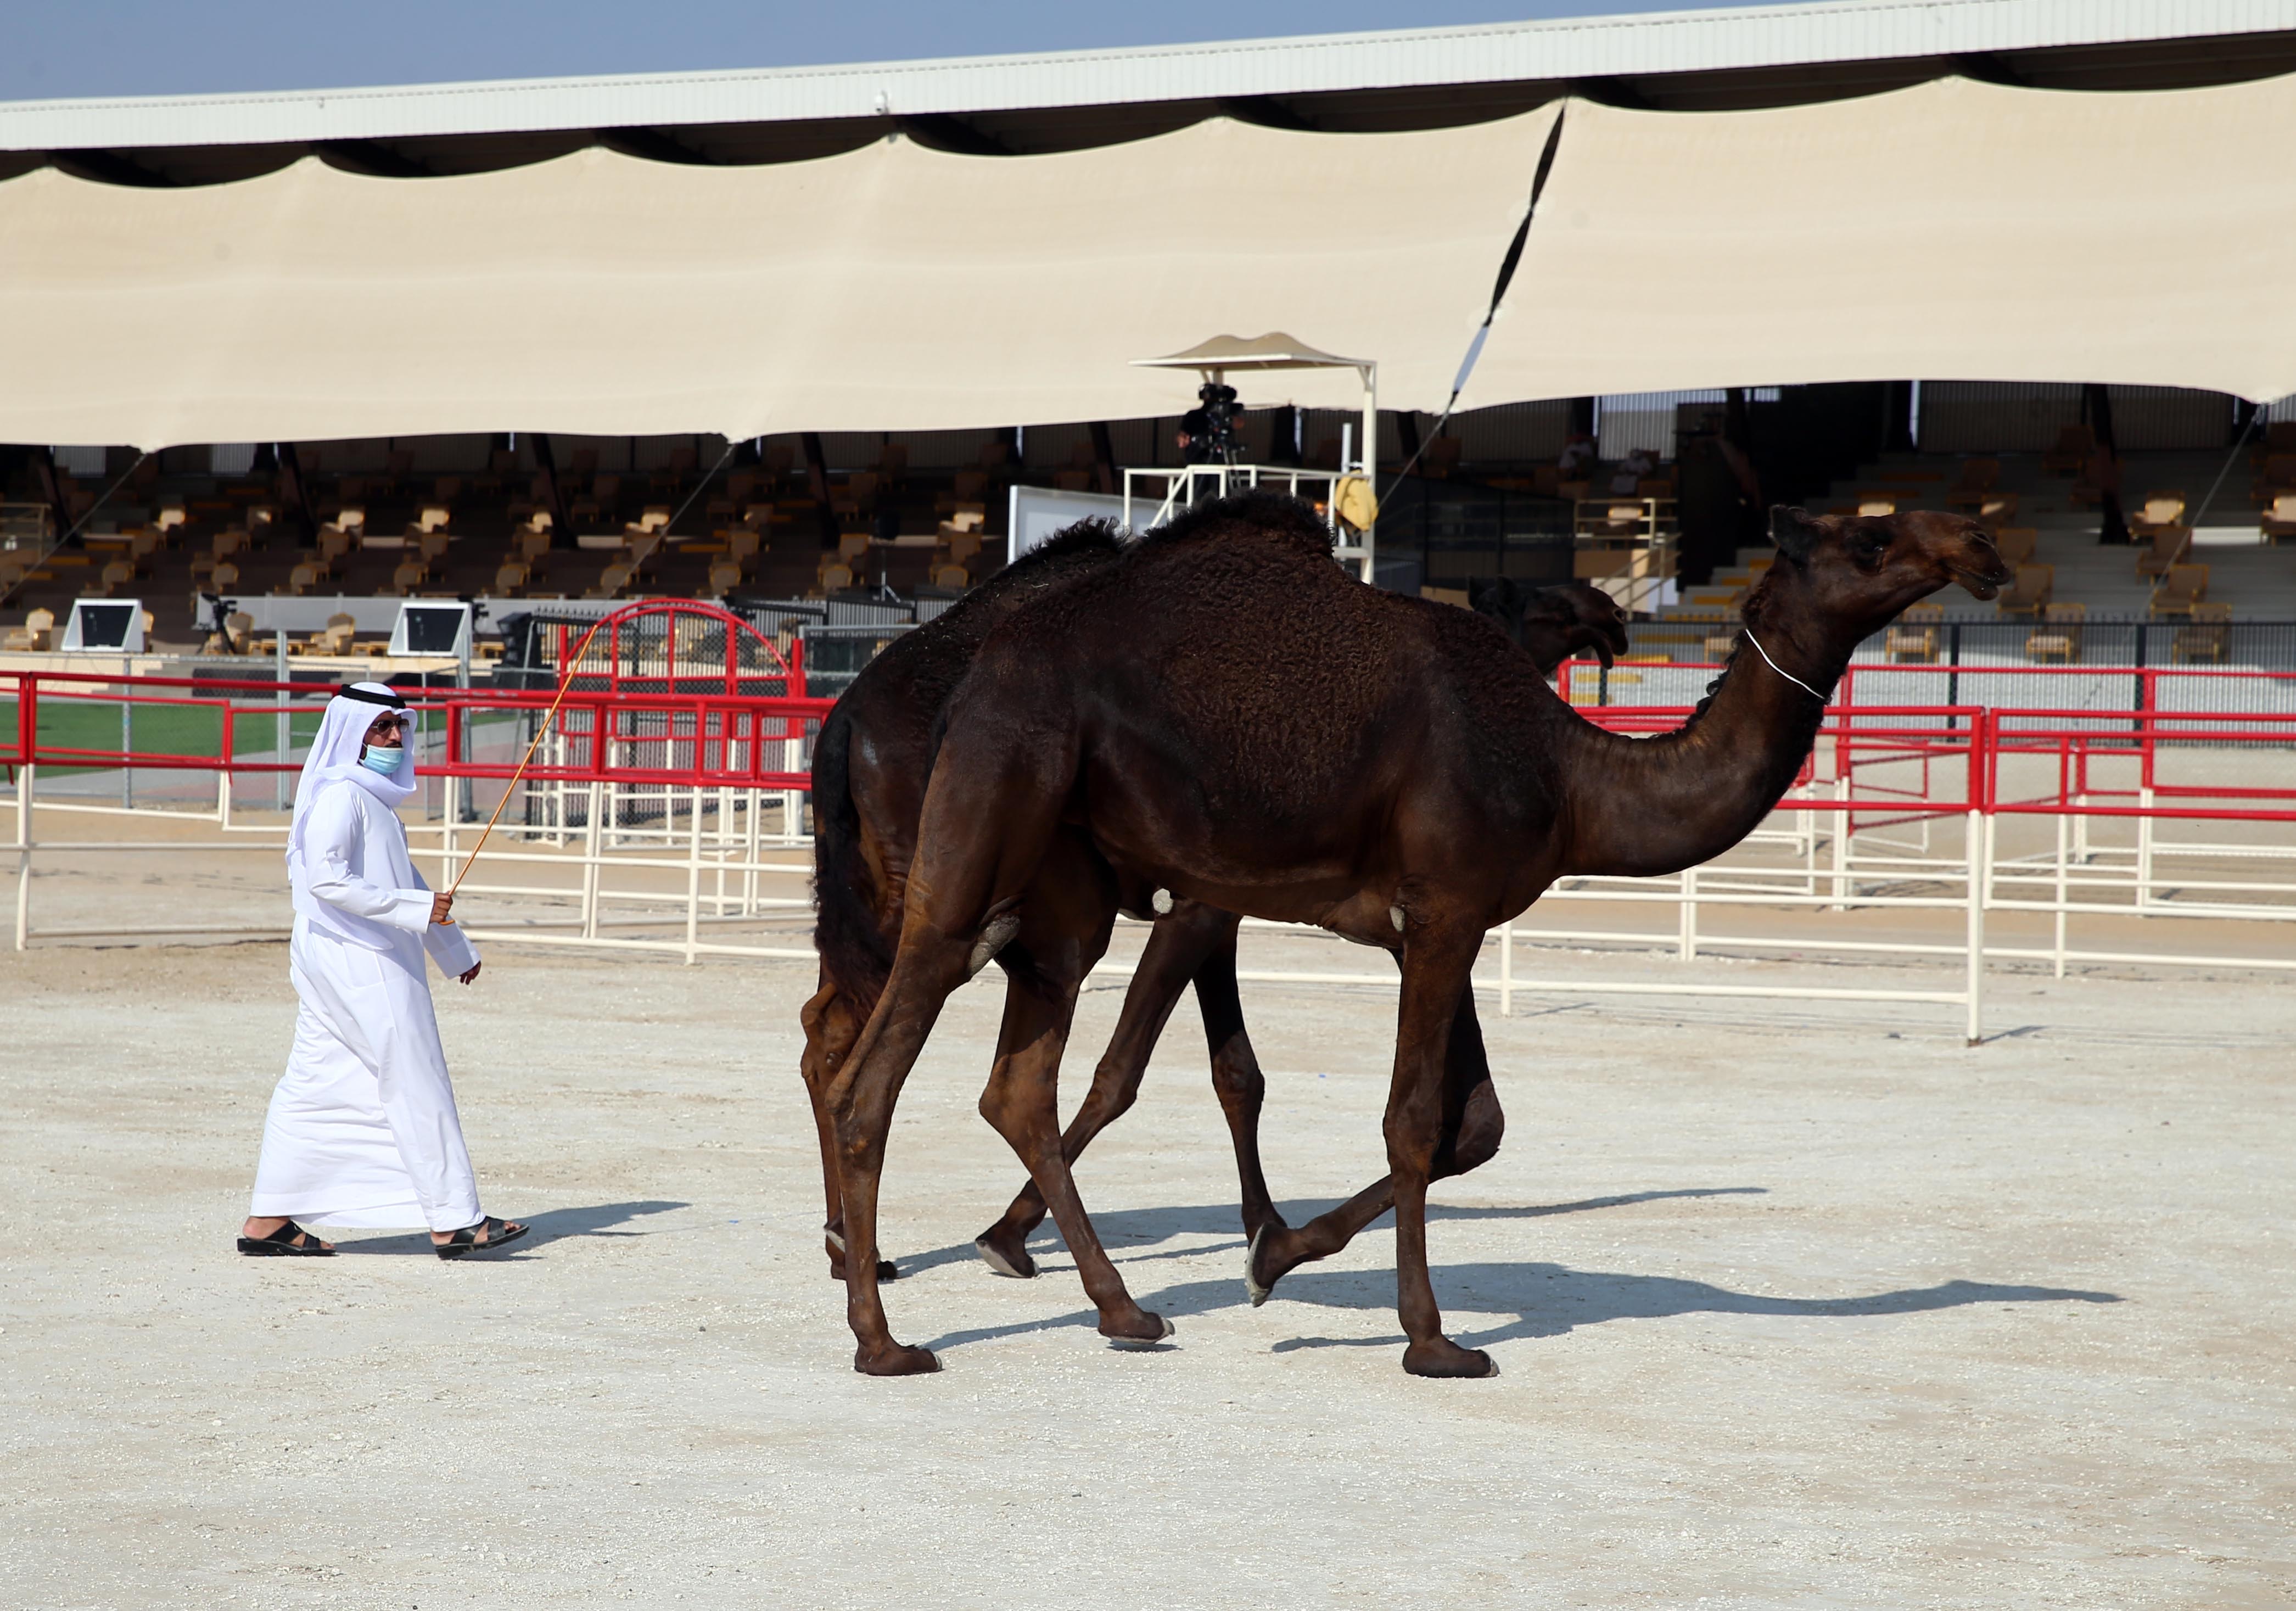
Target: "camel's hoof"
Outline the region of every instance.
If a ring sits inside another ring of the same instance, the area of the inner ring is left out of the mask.
[[[896,1280],[899,1275],[897,1267],[892,1262],[881,1260],[877,1262],[877,1278],[881,1284]],[[830,1278],[836,1284],[844,1285],[848,1278],[846,1268],[841,1259],[832,1259],[830,1267]]]
[[[1403,1362],[1406,1373],[1426,1377],[1464,1379],[1496,1377],[1499,1373],[1497,1363],[1486,1352],[1464,1349],[1445,1338],[1439,1337],[1428,1342],[1411,1344],[1406,1349]]]
[[[998,1241],[993,1230],[976,1238],[974,1245],[980,1258],[998,1275],[1013,1278],[1032,1278],[1038,1273],[1035,1262],[1017,1237],[1008,1243]]]
[[[857,1373],[876,1377],[891,1377],[935,1373],[941,1369],[938,1357],[929,1350],[918,1347],[893,1344],[874,1352],[865,1346],[857,1349],[853,1366]]]
[[[1144,1351],[1152,1349],[1176,1334],[1177,1327],[1170,1320],[1152,1312],[1144,1311],[1144,1317],[1160,1328],[1153,1337],[1119,1336],[1103,1332],[1113,1347],[1132,1351]]]
[[[1275,1283],[1300,1261],[1276,1267],[1269,1253],[1274,1238],[1288,1229],[1279,1223],[1264,1224],[1252,1237],[1248,1250],[1245,1277],[1248,1295],[1253,1307],[1262,1306],[1272,1295]]]

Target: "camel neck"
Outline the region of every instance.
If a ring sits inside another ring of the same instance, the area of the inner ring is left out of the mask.
[[[1824,703],[1858,638],[1851,632],[1830,633],[1777,600],[1751,626],[1760,645],[1741,643],[1706,707],[1672,734],[1633,740],[1580,723],[1563,779],[1571,826],[1563,869],[1567,873],[1650,875],[1673,872],[1719,855],[1758,826],[1789,785],[1808,753],[1824,716]]]

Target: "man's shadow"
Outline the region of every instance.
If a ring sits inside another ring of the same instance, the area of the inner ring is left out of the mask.
[[[645,1230],[616,1229],[643,1216],[671,1212],[691,1206],[683,1201],[649,1200],[547,1210],[534,1214],[503,1216],[531,1227],[528,1235],[508,1246],[499,1257],[514,1258],[555,1240],[581,1237],[630,1237],[654,1234]],[[336,1241],[339,1252],[348,1254],[430,1253],[433,1245],[425,1233]]]
[[[1564,1335],[1582,1326],[1702,1312],[1833,1319],[1905,1314],[1984,1303],[2062,1302],[2108,1303],[2122,1301],[2115,1293],[1955,1279],[1925,1287],[1841,1297],[1783,1297],[1738,1292],[1698,1280],[1588,1270],[1535,1262],[1439,1265],[1431,1272],[1439,1303],[1458,1315],[1513,1317],[1451,1334],[1467,1346]],[[1319,1270],[1311,1264],[1283,1277],[1271,1303],[1303,1303],[1324,1309],[1394,1312],[1395,1270]],[[1240,1266],[1234,1272],[1136,1295],[1144,1307],[1173,1319],[1245,1306],[1248,1303]],[[1648,1192],[1537,1206],[1468,1208],[1428,1206],[1431,1219],[1528,1219],[1669,1198],[1760,1194],[1762,1188],[1736,1188]],[[1103,1216],[1120,1229],[1129,1216],[1137,1236],[1223,1230],[1234,1225],[1234,1208],[1194,1208]],[[925,1345],[937,1350],[1066,1327],[1095,1327],[1098,1315],[1086,1309],[1040,1320],[951,1332]],[[1271,1352],[1337,1346],[1398,1347],[1406,1340],[1398,1331],[1369,1337],[1292,1336],[1272,1344]],[[1128,1256],[1115,1235],[1103,1238],[1121,1264],[1131,1266],[1159,1259],[1242,1252],[1243,1242]],[[1293,1224],[1293,1209],[1314,1206],[1285,1204],[1283,1210]],[[1055,1279],[1070,1272],[1064,1267],[1045,1272]]]

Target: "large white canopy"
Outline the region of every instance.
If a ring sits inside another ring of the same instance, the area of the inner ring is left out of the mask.
[[[1272,331],[1378,362],[1383,406],[1439,409],[1523,214],[1554,108],[1495,123],[1423,133],[1317,136],[1217,120],[1128,145],[1021,159],[947,155],[898,139],[814,162],[724,168],[659,165],[599,151],[489,175],[398,181],[348,175],[311,160],[247,183],[171,190],[111,187],[42,168],[0,185],[0,441],[165,444],[521,429],[598,434],[949,428],[1165,415],[1188,407],[1194,377],[1134,365],[1222,333]],[[2296,78],[2175,93],[2070,95],[1947,81],[1865,99],[1772,111],[1658,115],[1573,102],[1527,246],[1463,406],[1592,393],[1863,378],[2091,380],[2206,387],[2261,399],[2296,390]],[[1254,378],[1247,401],[1354,407],[1354,374],[1302,370]]]
[[[1739,385],[1912,378],[2118,382],[2204,388],[2264,400],[2296,390],[2296,77],[2179,92],[2090,94],[2032,91],[1949,78],[1868,98],[1787,109],[1682,116],[1573,103],[1523,258],[1463,407],[1548,397]]]
[[[1482,316],[1555,111],[1551,108],[1496,123],[1425,133],[1332,137],[1214,120],[1137,144],[1029,159],[953,156],[898,139],[816,161],[724,169],[658,164],[598,151],[489,175],[406,181],[350,176],[310,159],[255,181],[178,191],[108,187],[43,168],[0,185],[0,440],[162,444],[521,429],[602,434],[946,428],[1167,415],[1192,406],[1195,378],[1133,366],[1224,331],[1290,330],[1332,350],[1372,354],[1405,404],[1440,403],[1464,335]],[[1357,376],[1303,371],[1255,385],[1249,399],[1357,404]]]

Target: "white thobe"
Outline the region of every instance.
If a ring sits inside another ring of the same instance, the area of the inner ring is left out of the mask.
[[[458,1229],[476,1224],[482,1214],[422,966],[426,952],[446,974],[458,975],[478,963],[477,954],[459,926],[430,924],[432,894],[409,859],[405,827],[394,813],[355,783],[339,779],[320,785],[289,866],[297,914],[291,947],[291,976],[300,1000],[293,1047],[271,1102],[250,1213],[355,1228]]]

